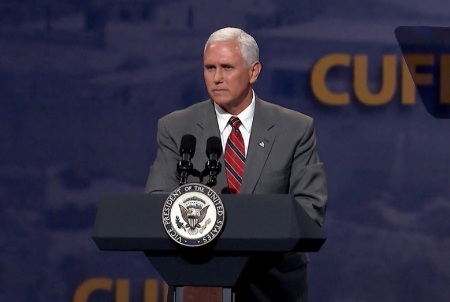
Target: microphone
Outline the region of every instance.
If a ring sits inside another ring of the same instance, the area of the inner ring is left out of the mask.
[[[180,176],[180,185],[183,185],[187,183],[187,179],[189,175],[193,169],[193,165],[191,160],[195,153],[196,139],[193,135],[187,134],[182,137],[180,147],[180,154],[182,158],[179,162],[177,166],[177,171]]]
[[[205,165],[205,172],[209,174],[209,179],[207,185],[212,187],[212,186],[216,185],[217,181],[217,176],[221,171],[221,164],[218,160],[222,154],[222,145],[221,141],[219,137],[216,136],[208,138],[206,148],[206,153],[209,159]]]

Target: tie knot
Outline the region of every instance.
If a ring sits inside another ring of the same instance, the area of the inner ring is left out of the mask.
[[[229,121],[229,123],[234,129],[238,129],[241,124],[242,124],[239,118],[235,116],[232,116]]]

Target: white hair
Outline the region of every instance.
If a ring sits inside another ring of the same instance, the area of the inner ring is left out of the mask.
[[[259,61],[259,48],[254,38],[250,35],[241,29],[237,28],[230,27],[226,27],[218,30],[211,34],[206,42],[204,52],[209,45],[215,42],[237,41],[239,43],[240,47],[241,54],[245,64],[249,67],[256,61]]]

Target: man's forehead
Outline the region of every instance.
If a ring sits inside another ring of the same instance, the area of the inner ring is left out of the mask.
[[[237,61],[242,60],[242,57],[239,44],[237,41],[226,41],[222,42],[214,42],[208,45],[206,49],[203,57],[204,61],[217,61],[221,62],[230,61]]]

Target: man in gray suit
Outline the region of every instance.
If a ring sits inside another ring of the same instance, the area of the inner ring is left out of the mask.
[[[210,99],[193,105],[183,110],[173,112],[159,120],[157,139],[159,147],[155,161],[151,167],[145,191],[149,193],[161,191],[170,192],[179,186],[179,176],[177,176],[177,165],[180,160],[180,143],[183,136],[189,134],[195,136],[197,141],[197,150],[206,150],[207,139],[213,136],[220,137],[225,151],[228,137],[233,130],[229,122],[231,117],[238,117],[241,123],[237,131],[242,137],[244,145],[243,153],[245,168],[242,176],[238,176],[239,180],[238,192],[245,194],[291,194],[296,200],[319,225],[323,225],[326,206],[327,194],[325,171],[316,150],[316,138],[312,117],[261,100],[254,92],[252,87],[260,73],[259,51],[256,41],[249,35],[240,29],[234,28],[223,28],[213,33],[206,42],[204,53],[204,78]],[[308,255],[304,253],[290,253],[277,259],[251,259],[236,288],[236,301],[308,301],[307,270]],[[221,172],[218,176],[215,191],[219,193],[229,192],[227,173]],[[204,152],[197,152],[192,160],[193,167],[203,167],[208,158]],[[222,167],[228,168],[221,157]]]

